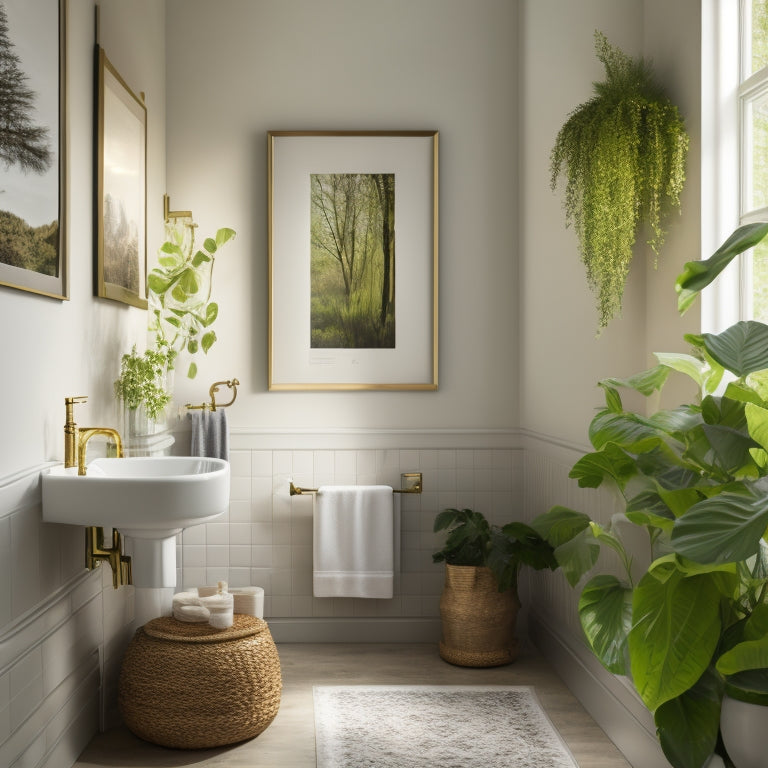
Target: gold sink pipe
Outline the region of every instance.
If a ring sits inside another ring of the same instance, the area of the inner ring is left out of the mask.
[[[104,427],[93,427],[79,428],[74,421],[74,405],[87,402],[87,396],[65,397],[66,416],[64,429],[65,437],[65,467],[77,467],[79,476],[86,476],[86,454],[88,441],[96,435],[111,437],[115,444],[117,458],[123,458],[123,449],[121,437],[116,429]],[[86,527],[86,543],[85,566],[90,570],[96,568],[103,561],[109,562],[113,575],[113,588],[132,584],[131,562],[129,557],[122,554],[122,542],[121,535],[116,529],[112,529],[112,539],[111,546],[105,546],[103,527]]]

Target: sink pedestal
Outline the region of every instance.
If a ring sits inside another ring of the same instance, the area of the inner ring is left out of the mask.
[[[133,585],[138,588],[172,588],[176,586],[176,534],[163,538],[145,538],[134,536],[128,530],[124,535],[124,551],[131,559],[133,578]]]

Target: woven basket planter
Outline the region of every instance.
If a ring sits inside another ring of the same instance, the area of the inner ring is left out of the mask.
[[[462,566],[446,564],[445,582],[440,604],[440,611],[442,623],[442,636],[439,646],[440,656],[450,663],[461,666],[474,667],[489,667],[507,664],[516,659],[518,652],[515,628],[519,602],[515,590],[499,592],[496,580],[488,567]]]
[[[232,628],[217,630],[206,624],[188,624],[165,617],[152,620],[137,631],[126,652],[121,670],[118,701],[120,712],[128,728],[139,737],[162,746],[186,749],[208,748],[232,744],[257,736],[272,722],[279,709],[282,682],[278,653],[266,623],[258,618],[237,614]]]

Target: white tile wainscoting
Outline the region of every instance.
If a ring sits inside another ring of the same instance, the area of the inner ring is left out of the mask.
[[[436,640],[442,569],[430,560],[439,542],[431,531],[436,512],[448,506],[473,507],[499,523],[522,514],[522,454],[514,431],[342,431],[330,433],[262,433],[233,430],[231,442],[232,486],[230,510],[220,521],[185,531],[178,542],[179,587],[226,580],[233,585],[253,584],[265,587],[265,614],[276,636],[284,640],[355,641]],[[113,590],[109,570],[84,571],[84,534],[79,527],[42,523],[39,476],[43,465],[0,479],[0,765],[12,768],[50,768],[70,765],[101,724],[115,719],[117,677],[123,652],[134,630],[134,589]],[[329,483],[384,483],[399,487],[401,472],[422,471],[425,493],[401,496],[401,565],[399,589],[392,601],[315,600],[311,587],[312,497],[289,497],[288,480],[311,487]]]
[[[219,521],[184,531],[177,543],[179,588],[224,580],[235,586],[255,584],[265,588],[265,615],[277,640],[284,642],[415,642],[437,640],[443,571],[430,557],[443,539],[431,532],[436,513],[447,507],[469,507],[483,512],[494,523],[531,518],[557,503],[582,508],[605,522],[617,508],[611,495],[581,491],[567,474],[584,449],[541,435],[510,430],[466,431],[364,431],[264,433],[233,429],[231,440],[232,485],[229,512]],[[0,480],[0,765],[18,768],[70,766],[101,723],[114,721],[117,677],[123,650],[133,632],[134,589],[113,590],[108,568],[89,573],[83,570],[84,536],[79,528],[41,523],[39,467]],[[312,496],[289,496],[288,481],[307,487],[336,483],[399,485],[401,472],[423,472],[424,493],[401,496],[401,567],[395,598],[388,600],[317,599],[312,596]],[[636,766],[648,768],[664,765],[647,714],[629,685],[599,668],[582,640],[575,612],[576,595],[558,574],[526,574],[521,582],[521,597],[531,638],[596,720]]]
[[[522,455],[513,433],[430,433],[406,436],[408,447],[353,447],[349,445],[397,441],[398,434],[359,433],[329,436],[308,434],[281,436],[303,444],[300,448],[265,449],[266,436],[238,431],[232,435],[231,464],[231,500],[228,515],[214,522],[185,530],[177,550],[178,583],[186,588],[224,580],[234,586],[258,585],[265,589],[265,613],[277,641],[338,642],[384,640],[396,642],[437,641],[439,630],[439,600],[443,582],[443,568],[432,563],[432,554],[443,540],[432,532],[435,515],[446,507],[469,507],[483,512],[492,521],[503,522],[522,517]],[[313,495],[289,495],[289,482],[313,489],[325,484],[387,484],[399,489],[401,472],[422,472],[423,494],[400,494],[400,568],[394,597],[389,600],[314,598],[312,592]]]

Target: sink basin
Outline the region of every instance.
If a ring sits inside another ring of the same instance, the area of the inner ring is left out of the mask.
[[[116,528],[124,535],[139,538],[161,539],[173,536],[187,527],[211,521],[227,510],[229,501],[230,468],[224,459],[166,456],[118,458],[97,458],[88,463],[86,476],[78,476],[77,467],[67,468],[57,466],[42,472],[42,517],[45,522]]]

